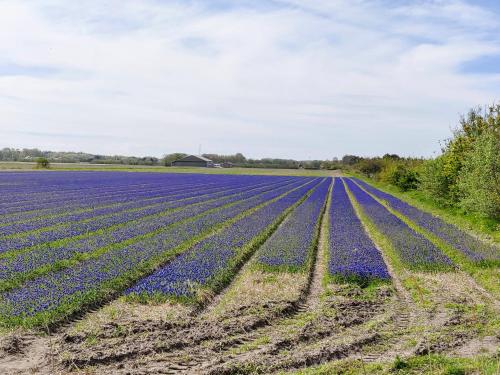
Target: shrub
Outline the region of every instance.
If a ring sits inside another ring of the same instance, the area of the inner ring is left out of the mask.
[[[38,157],[36,161],[37,165],[37,168],[49,168],[50,166],[50,164],[47,158],[42,157]]]
[[[376,174],[382,170],[382,162],[378,160],[370,159],[365,159],[360,162],[358,167],[360,171],[361,172],[369,177],[373,177]]]
[[[500,105],[494,105],[484,110],[480,108],[474,109],[461,119],[459,128],[455,130],[453,138],[448,141],[443,149],[443,154],[437,158],[426,162],[422,172],[420,188],[438,203],[444,206],[452,206],[461,207],[467,211],[478,213],[482,216],[495,219],[499,219],[499,164],[500,141],[498,139],[500,131]]]
[[[420,182],[419,178],[419,174],[415,171],[403,165],[399,165],[390,173],[389,178],[390,183],[391,183],[399,188],[403,191],[414,190],[417,188]]]
[[[461,199],[459,205],[467,211],[471,212],[475,212],[484,217],[488,217],[496,219],[500,219],[500,130],[489,130],[482,133],[475,142],[472,149],[467,153],[458,182],[458,187],[461,194]]]
[[[445,206],[450,206],[450,191],[452,189],[453,182],[445,172],[444,163],[445,165],[444,156],[437,157],[438,158],[425,162],[420,181],[420,189],[435,200],[438,204]]]

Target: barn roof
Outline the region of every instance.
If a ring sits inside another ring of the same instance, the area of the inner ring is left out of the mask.
[[[213,161],[209,159],[202,156],[194,155],[189,155],[185,157],[177,160],[175,161],[200,161],[211,162]]]

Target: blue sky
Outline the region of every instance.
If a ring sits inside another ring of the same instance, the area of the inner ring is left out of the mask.
[[[54,0],[25,2],[0,0],[0,147],[36,147],[44,149],[85,151],[93,153],[160,156],[165,153],[180,151],[196,153],[201,143],[203,152],[224,154],[240,152],[249,157],[278,157],[302,159],[328,159],[345,154],[376,155],[388,152],[416,156],[432,156],[439,150],[439,141],[449,137],[460,116],[470,108],[500,100],[500,2],[493,0],[476,1],[456,0],[416,1],[394,0],[294,0],[252,1],[204,0],[93,1],[73,2]]]

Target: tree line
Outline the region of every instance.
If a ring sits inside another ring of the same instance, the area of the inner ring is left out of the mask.
[[[148,156],[144,157],[125,156],[115,155],[102,155],[79,152],[66,152],[42,151],[36,148],[31,149],[29,148],[18,149],[12,148],[4,148],[0,150],[0,161],[34,162],[41,158],[46,159],[50,162],[71,163],[115,164],[136,165],[160,165],[160,159],[155,157]]]
[[[237,153],[233,155],[211,154],[207,153],[201,155],[211,160],[215,163],[221,163],[228,162],[233,164],[234,166],[244,168],[267,168],[290,169],[297,169],[301,168],[308,169],[328,169],[329,165],[328,161],[317,160],[299,161],[291,159],[269,158],[255,159],[247,158],[241,153]],[[164,165],[170,166],[172,162],[188,155],[188,154],[177,152],[178,153],[166,154],[162,160]]]
[[[403,158],[393,154],[387,154],[382,157],[364,158],[353,155],[347,155],[342,158],[341,168],[360,173],[370,178],[393,185],[404,191],[415,191],[421,193],[428,199],[440,206],[461,210],[467,213],[472,213],[484,218],[490,219],[497,223],[500,219],[500,104],[485,107],[480,107],[472,109],[465,115],[460,118],[459,123],[452,136],[444,142],[440,155],[433,159],[413,158]]]
[[[388,153],[379,157],[364,157],[356,155],[344,155],[341,159],[300,161],[291,159],[269,158],[256,159],[246,158],[241,152],[233,155],[209,154],[202,154],[216,163],[231,162],[234,166],[243,168],[338,169],[359,173],[379,181],[393,185],[403,191],[418,191],[441,206],[456,208],[498,221],[500,217],[500,105],[493,105],[484,108],[480,107],[470,110],[468,114],[460,118],[459,123],[451,138],[446,140],[438,157],[430,159],[406,157]],[[78,152],[64,152],[42,151],[35,149],[23,149],[5,148],[0,150],[0,161],[35,161],[45,159],[49,162],[112,164],[147,165],[161,165],[170,166],[172,162],[188,155],[181,152],[167,154],[161,159],[153,157],[113,156],[100,155]]]

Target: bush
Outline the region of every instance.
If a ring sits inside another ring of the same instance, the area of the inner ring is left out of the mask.
[[[449,205],[450,188],[453,183],[445,173],[444,164],[444,158],[441,156],[433,160],[429,160],[424,164],[423,171],[420,181],[420,189],[435,200],[439,204],[444,206]]]
[[[50,164],[47,158],[42,157],[38,157],[36,161],[37,165],[37,168],[49,168],[50,166]]]
[[[421,177],[420,189],[441,205],[460,207],[470,212],[475,212],[484,217],[498,219],[500,207],[499,192],[500,179],[499,172],[500,164],[499,160],[500,144],[500,105],[495,105],[483,110],[479,108],[471,110],[467,115],[461,118],[459,128],[455,130],[453,138],[448,141],[443,150],[443,154],[436,159],[426,162]]]
[[[369,177],[373,177],[375,174],[379,173],[382,169],[382,162],[377,160],[369,159],[365,159],[360,162],[358,167],[360,171],[361,172]]]
[[[467,153],[458,183],[458,187],[461,194],[461,199],[459,205],[467,211],[477,213],[482,216],[496,219],[500,219],[500,130],[489,130],[482,133],[475,142],[472,149]]]
[[[419,174],[415,171],[403,165],[399,165],[390,173],[389,178],[390,183],[396,186],[402,190],[402,191],[415,190],[418,186],[420,182],[419,178]]]

